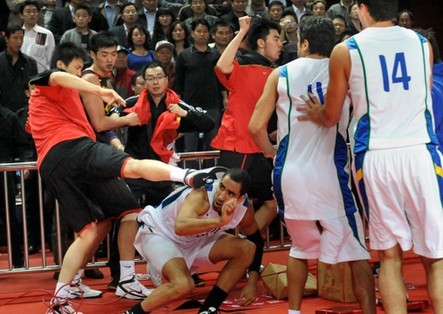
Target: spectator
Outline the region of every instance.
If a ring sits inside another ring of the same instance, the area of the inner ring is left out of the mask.
[[[346,31],[347,27],[346,19],[342,16],[340,15],[336,15],[332,20],[333,25],[334,25],[336,36],[336,42],[340,42],[340,38],[343,32]]]
[[[129,30],[136,25],[138,18],[137,12],[137,8],[134,3],[129,2],[122,5],[121,8],[122,18],[123,24],[110,28],[110,32],[114,34],[117,38],[119,45],[124,46],[122,47],[128,48],[128,38]]]
[[[171,10],[169,9],[160,8],[157,13],[154,28],[152,40],[153,45],[155,46],[159,41],[167,39],[167,35],[170,29],[171,25],[175,19],[175,17]]]
[[[189,48],[185,50],[177,57],[176,68],[176,80],[174,85],[174,89],[181,97],[186,102],[207,111],[208,114],[215,123],[215,128],[211,131],[204,133],[201,150],[211,150],[210,143],[217,132],[220,122],[223,99],[221,88],[214,71],[213,66],[216,61],[219,57],[219,52],[208,46],[209,32],[209,23],[203,19],[192,21],[192,36],[194,40],[194,44]],[[185,151],[190,152],[199,150],[199,137],[198,133],[191,133],[184,136]]]
[[[122,21],[121,6],[124,4],[119,0],[105,0],[104,2],[100,3],[97,7],[92,10],[92,17],[91,28],[98,32],[108,30],[113,27],[120,25],[124,22]]]
[[[32,0],[25,0],[20,7],[20,16],[23,21],[24,35],[23,44],[21,50],[24,53],[34,58],[37,63],[38,72],[42,72],[50,68],[50,58],[55,47],[55,41],[52,32],[47,29],[37,25],[37,20],[39,15],[40,7],[36,1]]]
[[[135,71],[139,71],[147,64],[154,61],[155,57],[154,52],[150,50],[151,44],[150,35],[142,25],[136,25],[130,29],[128,35],[128,44],[130,51],[128,55],[128,68]]]
[[[174,45],[164,39],[163,41],[159,41],[156,45],[155,50],[155,57],[156,61],[160,62],[165,70],[168,77],[169,84],[168,88],[173,88],[176,76],[175,72],[176,63],[173,59]]]
[[[38,73],[36,61],[27,55],[21,52],[21,49],[23,42],[24,31],[20,25],[9,25],[5,33],[6,50],[0,53],[0,69],[1,73],[0,78],[0,89],[2,92],[0,95],[0,103],[5,107],[15,113],[28,105],[28,99],[25,93],[27,87],[30,79]]]
[[[115,85],[115,89],[120,96],[125,99],[131,96],[133,92],[131,86],[131,79],[136,72],[128,68],[128,64],[127,60],[128,50],[122,46],[119,45],[117,48],[117,59],[113,70],[113,74]]]
[[[299,22],[300,22],[303,15],[312,13],[310,9],[306,7],[306,0],[292,0],[292,4],[285,9],[288,10],[293,11],[296,15],[298,23]]]
[[[203,19],[207,21],[209,25],[209,29],[212,29],[211,28],[218,19],[217,17],[213,15],[209,15],[205,13],[206,4],[206,0],[190,0],[190,7],[192,11],[192,16],[188,18],[184,21],[185,25],[190,29],[192,28],[192,22],[199,19]]]
[[[76,6],[84,3],[84,0],[72,0],[68,1],[66,6],[60,8],[56,8],[50,20],[48,25],[48,29],[53,33],[57,45],[60,41],[60,40],[63,35],[67,30],[72,29],[76,26],[74,22],[75,8]]]
[[[358,5],[359,4],[355,3],[354,4],[350,6],[349,17],[350,22],[348,24],[348,29],[346,29],[350,32],[351,36],[356,34],[360,32],[362,29],[362,27],[360,19],[358,13]]]
[[[229,43],[233,38],[234,34],[234,31],[232,25],[222,20],[220,20],[216,22],[211,30],[211,36],[214,42],[210,44],[209,45],[209,46],[215,48],[220,54],[221,55]]]
[[[318,16],[325,17],[326,15],[326,8],[327,4],[325,0],[316,0],[312,2],[312,8],[311,10],[313,15]]]
[[[281,30],[281,39],[284,45],[284,48],[280,56],[279,64],[285,64],[291,61],[296,59],[298,57],[297,52],[298,37],[297,36],[298,24],[297,17],[295,13],[289,10],[283,12],[282,18],[280,22]]]
[[[167,36],[167,40],[173,44],[175,48],[174,51],[174,58],[176,59],[179,54],[190,46],[189,40],[190,36],[190,31],[183,22],[177,21],[176,21],[172,23],[172,24]]]
[[[133,95],[140,95],[140,94],[143,90],[145,86],[145,82],[143,73],[141,72],[143,71],[139,71],[134,74],[131,79],[131,88],[133,92]]]
[[[220,19],[232,24],[234,28],[234,33],[238,31],[239,29],[239,18],[245,16],[247,16],[246,10],[247,4],[247,0],[231,0],[231,7],[230,11],[221,16]]]
[[[346,24],[347,24],[351,21],[350,20],[349,16],[350,8],[354,2],[354,0],[341,0],[341,1],[335,4],[331,5],[327,11],[326,16],[332,20],[337,16],[340,16],[345,19]]]
[[[405,9],[405,10],[400,11],[397,15],[397,21],[398,25],[407,28],[412,28],[414,20],[414,15],[410,11]]]
[[[269,4],[269,19],[272,21],[276,23],[280,23],[281,17],[282,19],[282,14],[285,8],[285,7],[282,2],[275,0]]]
[[[159,0],[142,0],[143,8],[142,10],[139,10],[138,14],[139,18],[139,22],[143,25],[148,32],[150,36],[151,39],[153,35],[156,16],[159,4]]]
[[[249,4],[246,8],[246,13],[251,16],[256,16],[269,19],[269,13],[264,0],[251,0]]]

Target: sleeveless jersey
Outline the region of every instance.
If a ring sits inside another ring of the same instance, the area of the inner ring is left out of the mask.
[[[238,205],[230,222],[223,226],[195,235],[179,236],[174,232],[175,228],[175,223],[178,212],[184,201],[193,188],[183,187],[176,190],[164,199],[160,205],[156,207],[148,206],[139,213],[138,221],[145,224],[155,232],[163,235],[175,242],[182,248],[188,248],[200,245],[200,242],[205,243],[206,240],[215,234],[223,232],[229,229],[234,229],[240,222],[243,218],[247,210],[249,201],[247,197],[243,203]],[[212,183],[206,185],[206,189],[210,206],[207,212],[200,219],[216,218],[221,216],[212,208],[216,187],[220,181],[218,179]]]
[[[429,48],[425,39],[421,36],[410,30],[397,26],[382,28],[369,28],[345,41],[351,56],[351,68],[349,80],[349,84],[352,91],[353,115],[349,130],[354,154],[376,149],[386,149],[430,143],[437,144],[432,121],[432,101],[430,91],[430,76],[432,72],[429,61]]]
[[[290,219],[313,220],[337,218],[356,211],[355,203],[349,187],[349,173],[348,154],[346,142],[346,129],[349,117],[349,104],[345,103],[340,123],[335,127],[330,128],[320,127],[311,122],[301,122],[296,119],[301,113],[295,110],[296,106],[305,104],[300,95],[308,96],[308,91],[314,93],[323,104],[329,80],[328,59],[299,58],[279,68],[279,76],[277,88],[278,94],[276,109],[278,120],[278,151],[275,159],[274,180],[274,191],[277,201],[280,215]]]

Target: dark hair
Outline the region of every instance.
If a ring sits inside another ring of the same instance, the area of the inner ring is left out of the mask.
[[[168,8],[161,8],[157,10],[154,27],[153,31],[152,42],[154,46],[158,41],[167,39],[167,34],[170,28],[175,19],[175,18],[174,14],[172,10]],[[163,33],[163,30],[162,26],[159,21],[159,17],[163,15],[169,15],[171,18],[171,23],[166,33]]]
[[[276,0],[272,1],[271,1],[268,6],[268,11],[272,6],[277,5],[281,6],[282,10],[286,9],[285,8],[285,7],[282,2]]]
[[[258,48],[257,40],[262,38],[264,41],[272,29],[277,30],[275,31],[280,32],[280,26],[276,23],[272,21],[262,18],[258,18],[253,21],[249,31],[247,35],[247,42],[249,47],[251,51],[256,51]]]
[[[84,10],[89,14],[87,15],[91,16],[91,8],[89,6],[82,4],[77,5],[74,9],[74,14],[79,10]]]
[[[209,32],[210,28],[210,25],[208,21],[204,19],[195,19],[197,20],[193,20],[191,24],[191,30],[194,31],[195,31],[196,27],[200,25],[206,26]]]
[[[118,45],[118,41],[115,35],[112,33],[108,31],[101,31],[97,33],[92,35],[90,39],[90,50],[94,52],[95,53],[97,53],[100,48],[106,48],[115,46],[116,48]]]
[[[18,31],[22,32],[24,35],[24,30],[21,25],[15,24],[9,24],[6,29],[5,33],[5,37],[9,38],[10,36]]]
[[[144,80],[147,69],[150,69],[160,67],[166,76],[168,76],[168,73],[166,69],[161,63],[157,61],[154,61],[144,66],[141,73],[142,73]]]
[[[124,9],[129,6],[131,6],[135,7],[136,11],[138,11],[137,6],[136,7],[135,3],[131,2],[129,2],[122,4],[120,7],[120,13],[123,14]]]
[[[398,6],[398,0],[357,0],[357,2],[360,6],[362,4],[366,6],[370,15],[376,22],[381,21],[389,21],[395,19]]]
[[[218,28],[223,27],[229,27],[229,28],[232,33],[233,34],[235,30],[232,24],[227,22],[223,20],[218,20],[212,25],[211,30],[211,34],[215,34],[217,32]]]
[[[183,29],[185,33],[184,46],[184,48],[188,48],[190,45],[189,43],[190,31],[186,25],[181,21],[174,21],[171,25],[167,34],[167,40],[175,45],[175,42],[172,36],[172,34],[177,24],[178,25],[179,24]]]
[[[309,41],[309,52],[314,54],[318,54],[327,57],[329,57],[335,44],[335,30],[331,20],[330,19],[318,16],[311,16],[304,19],[300,22],[299,28],[300,44],[305,40]]]
[[[435,33],[432,28],[427,29],[423,29],[417,28],[419,29],[414,29],[417,33],[421,35],[427,39],[431,45],[433,53],[433,60],[434,64],[437,63],[441,62],[441,59],[438,44],[435,35]]]
[[[20,14],[24,14],[23,13],[26,6],[31,5],[36,7],[39,12],[40,10],[40,6],[38,2],[34,0],[26,0],[20,5],[19,10]]]
[[[83,61],[87,61],[87,53],[85,49],[77,45],[72,42],[63,42],[56,46],[54,50],[53,54],[51,58],[51,68],[55,68],[57,61],[62,61],[65,65],[69,65],[73,60],[80,57]]]
[[[243,195],[248,192],[249,189],[251,184],[251,179],[248,173],[244,170],[236,168],[231,168],[224,174],[222,178],[226,177],[224,176],[229,176],[229,178],[235,182],[241,184],[240,195]]]
[[[290,10],[286,10],[284,11],[283,12],[281,18],[283,18],[287,16],[291,16],[294,17],[295,21],[298,24],[299,23],[298,18],[294,11]]]
[[[143,77],[144,76],[142,71],[139,71],[135,72],[131,78],[130,82],[131,86],[135,86],[136,84],[136,79],[141,76]]]
[[[397,22],[398,22],[402,14],[406,13],[410,18],[413,23],[414,19],[414,16],[412,12],[406,9],[402,9],[404,10],[399,11],[396,16]]]
[[[150,35],[144,26],[140,24],[137,24],[130,28],[127,36],[128,46],[130,49],[134,49],[134,44],[132,38],[133,33],[136,29],[144,33],[145,35],[145,41],[143,45],[143,47],[147,50],[151,50],[151,40]]]
[[[335,19],[339,19],[343,21],[346,29],[347,26],[347,22],[344,16],[339,14],[335,15],[331,20],[333,21]]]

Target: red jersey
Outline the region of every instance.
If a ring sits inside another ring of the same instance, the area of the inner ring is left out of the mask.
[[[219,80],[225,87],[228,91],[229,95],[227,108],[223,115],[222,122],[217,134],[210,144],[215,148],[222,150],[233,151],[241,153],[259,153],[263,151],[254,141],[248,131],[248,125],[258,100],[261,96],[266,82],[273,69],[271,67],[258,64],[253,64],[241,65],[235,59],[233,71],[229,74],[224,74],[215,66],[215,72]]]
[[[88,137],[95,140],[95,134],[87,118],[80,96],[76,90],[59,86],[48,86],[49,78],[50,74],[58,70],[52,70],[41,73],[30,81],[35,86],[34,90],[29,101],[29,125],[35,144],[37,151],[37,167],[40,168],[42,162],[49,150],[57,144],[64,141],[84,137]]]

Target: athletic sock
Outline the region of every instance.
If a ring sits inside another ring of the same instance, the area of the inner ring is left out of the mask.
[[[121,280],[126,277],[133,274],[135,271],[134,260],[121,260],[120,263],[120,280]]]
[[[83,277],[84,273],[84,269],[79,269],[76,273],[72,281],[72,282],[76,282],[80,280]]]
[[[149,311],[144,311],[141,305],[141,302],[138,303],[131,308],[130,310],[132,314],[141,314],[152,313]]]
[[[199,311],[199,313],[206,311],[211,307],[218,309],[228,295],[228,293],[224,291],[220,288],[218,286],[214,285],[213,289],[210,292]]]
[[[62,298],[67,296],[69,292],[70,284],[63,283],[61,282],[57,282],[54,295],[58,297],[62,297]]]
[[[184,183],[184,179],[186,172],[186,170],[176,167],[175,167],[171,170],[170,175],[170,177],[171,181]]]

